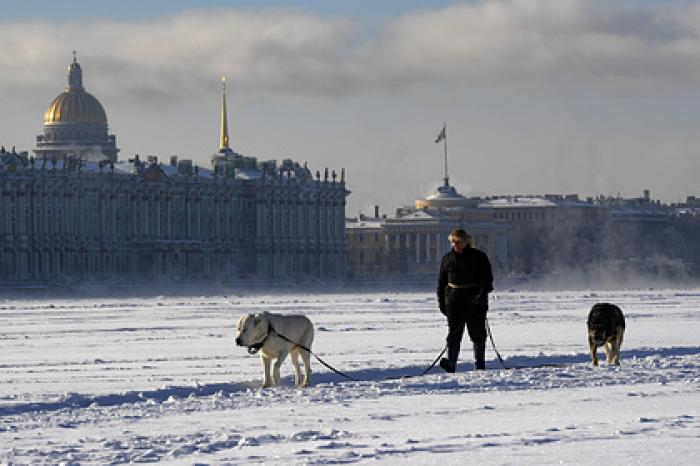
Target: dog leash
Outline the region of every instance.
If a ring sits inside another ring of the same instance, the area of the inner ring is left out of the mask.
[[[358,382],[359,380],[335,368],[326,362],[314,352],[305,346],[299,343],[294,341],[279,333],[271,326],[269,328],[269,333],[273,333],[281,339],[299,347],[315,357],[321,364],[335,373],[352,381]],[[383,380],[388,380],[403,379],[422,376],[428,373],[438,362],[447,350],[447,346],[445,346],[441,352],[428,368],[419,374],[393,377],[388,377]]]
[[[285,336],[279,333],[270,325],[269,333],[273,333],[282,339],[292,344],[297,346],[312,355],[323,365],[335,373],[352,381],[359,381],[351,376],[340,371],[327,363],[311,350],[305,346],[297,342],[293,341]]]
[[[324,366],[333,372],[351,381],[359,382],[359,380],[337,369],[325,361],[319,356],[307,347],[279,333],[270,325],[267,336],[264,341],[273,333],[281,339],[298,347],[306,351],[313,356]],[[504,369],[509,370],[527,369],[547,367],[564,367],[569,366],[566,364],[543,364],[528,366],[518,366],[508,367],[497,348],[493,336],[488,319],[485,319],[486,330],[497,358]],[[405,379],[424,376],[433,368],[435,367],[440,359],[447,350],[447,344],[435,359],[430,366],[429,366],[419,374],[387,377],[382,380],[392,380]],[[255,354],[263,344],[257,344],[252,352],[249,347],[249,354]]]
[[[505,363],[502,357],[495,344],[492,332],[490,326],[489,321],[487,316],[485,316],[485,323],[487,332],[493,348],[497,357],[503,368],[507,370],[510,369]]]
[[[400,376],[387,377],[383,380],[389,380],[406,379],[416,377],[420,377],[426,375],[432,368],[436,366],[438,362],[447,350],[447,344],[441,352],[435,359],[430,366],[427,367],[424,371],[419,374]]]

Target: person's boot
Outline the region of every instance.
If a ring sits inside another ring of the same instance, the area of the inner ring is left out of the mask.
[[[455,369],[455,365],[450,362],[447,358],[442,358],[439,364],[442,369],[446,372],[451,373],[455,373],[456,367]]]
[[[442,358],[440,362],[440,367],[444,370],[449,373],[454,373],[456,370],[456,366],[459,353],[460,349],[460,342],[458,341],[456,342],[448,342],[447,347],[447,358]]]
[[[485,370],[485,342],[475,342],[473,345],[474,356],[475,366],[475,370]]]

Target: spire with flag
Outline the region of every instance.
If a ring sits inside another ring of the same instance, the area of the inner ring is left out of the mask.
[[[435,140],[435,143],[438,143],[444,139],[446,139],[446,122]]]
[[[448,166],[447,163],[447,147],[446,126],[446,122],[444,122],[442,129],[436,138],[434,143],[438,143],[444,140],[444,163],[445,173],[444,177],[445,187],[449,186]]]

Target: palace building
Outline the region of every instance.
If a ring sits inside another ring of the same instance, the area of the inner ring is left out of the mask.
[[[68,71],[68,87],[50,105],[44,116],[44,135],[38,136],[34,158],[26,152],[0,151],[0,284],[45,283],[53,284],[121,280],[216,280],[220,281],[284,279],[328,280],[343,279],[346,271],[345,207],[346,195],[344,170],[316,172],[289,159],[263,161],[236,153],[229,145],[225,92],[223,88],[220,148],[206,168],[174,156],[164,162],[153,156],[117,159],[116,137],[108,134],[106,113],[98,100],[83,89],[81,68],[74,55]]]

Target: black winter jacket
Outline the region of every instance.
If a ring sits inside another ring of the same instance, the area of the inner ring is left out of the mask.
[[[440,308],[444,313],[446,290],[449,282],[456,285],[474,285],[467,290],[460,290],[459,295],[470,296],[471,301],[478,296],[484,300],[493,289],[493,277],[492,268],[487,255],[479,249],[467,247],[460,254],[452,250],[443,256],[440,268],[437,286],[437,297]]]

